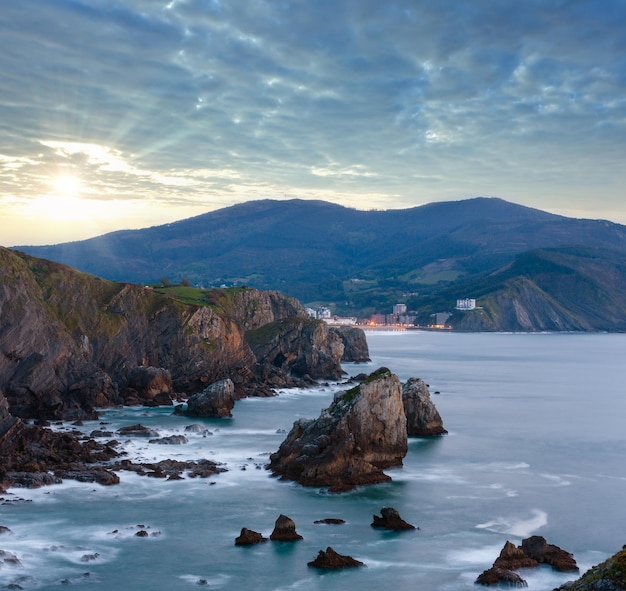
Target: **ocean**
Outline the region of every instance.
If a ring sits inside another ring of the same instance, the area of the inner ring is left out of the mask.
[[[11,489],[0,504],[0,524],[12,530],[0,537],[0,588],[53,589],[65,584],[76,590],[174,591],[202,587],[226,590],[426,590],[432,591],[475,590],[475,578],[492,564],[507,539],[516,544],[529,535],[538,535],[574,554],[582,572],[618,551],[626,541],[626,334],[459,334],[451,332],[367,332],[371,363],[343,365],[349,376],[386,366],[404,380],[414,376],[425,379],[449,434],[434,439],[411,438],[403,467],[387,471],[394,481],[337,495],[273,478],[264,467],[298,417],[316,418],[343,384],[325,384],[306,390],[282,390],[277,397],[238,400],[231,419],[200,419],[174,416],[171,408],[121,408],[102,410],[101,419],[78,428],[86,432],[140,423],[158,430],[161,436],[185,433],[187,445],[157,445],[140,438],[119,438],[129,458],[148,460],[206,458],[224,463],[228,471],[207,479],[161,480],[121,471],[121,484],[109,487],[71,482],[35,490]],[[292,517],[303,540],[290,543],[268,541],[250,548],[233,545],[243,526],[269,536],[280,513]],[[323,573],[307,566],[328,545],[365,563],[365,567]],[[543,566],[521,572],[531,590],[547,591],[575,577]],[[419,530],[388,533],[371,527],[372,516],[391,506]],[[342,525],[315,524],[316,520],[333,517],[346,520]],[[184,433],[185,425],[200,423],[205,432]],[[56,429],[76,429],[68,424]]]

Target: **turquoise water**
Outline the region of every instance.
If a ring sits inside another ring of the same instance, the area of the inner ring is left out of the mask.
[[[66,583],[79,590],[180,590],[201,587],[213,589],[305,590],[384,589],[475,590],[474,579],[493,562],[507,539],[517,543],[535,533],[573,553],[582,570],[605,559],[626,544],[626,395],[626,335],[524,334],[461,334],[426,332],[367,333],[372,363],[344,366],[350,375],[386,365],[404,380],[415,375],[426,380],[449,434],[436,440],[412,439],[404,467],[389,472],[394,482],[337,495],[273,479],[263,467],[270,453],[276,450],[296,418],[318,416],[340,385],[287,391],[272,399],[249,399],[236,402],[233,420],[200,420],[173,416],[170,409],[113,409],[101,414],[111,430],[139,422],[158,429],[163,436],[183,432],[186,425],[201,422],[211,434],[186,434],[190,443],[179,446],[155,445],[141,439],[123,440],[130,457],[147,460],[208,458],[225,463],[229,471],[211,478],[167,482],[122,472],[120,485],[109,487],[72,483],[31,491],[13,489],[0,507],[0,523],[13,531],[0,537],[0,549],[16,554],[21,565],[0,565],[0,587],[16,582],[25,589],[52,589]],[[280,513],[291,516],[304,540],[294,543],[266,543],[247,548],[235,547],[234,540],[244,526],[269,536]],[[326,546],[365,562],[365,568],[323,574],[306,566]],[[369,527],[373,514],[390,505],[420,530],[392,534]],[[573,577],[542,568],[522,573],[531,590],[549,590]],[[345,525],[316,525],[314,520],[341,516]],[[101,426],[97,421],[82,428],[86,433]],[[136,537],[139,528],[149,532],[149,537]]]

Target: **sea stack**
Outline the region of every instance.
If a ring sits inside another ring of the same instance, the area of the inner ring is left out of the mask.
[[[401,465],[408,448],[406,421],[402,400],[402,386],[400,380],[385,367],[370,374],[359,386],[337,394],[331,406],[321,412],[320,417],[314,420],[301,419],[296,422],[277,452],[271,455],[269,468],[275,475],[298,482],[306,486],[326,486],[335,492],[349,490],[359,485],[381,483],[392,479],[382,469]]]

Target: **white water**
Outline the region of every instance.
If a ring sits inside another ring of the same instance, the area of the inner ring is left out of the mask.
[[[345,367],[352,374],[387,366],[404,380],[416,375],[425,379],[450,434],[436,439],[412,439],[404,468],[390,471],[393,482],[337,496],[271,478],[263,467],[297,417],[316,417],[339,386],[283,392],[275,399],[250,399],[237,402],[232,420],[197,420],[173,416],[170,409],[112,409],[101,416],[110,425],[86,424],[83,431],[140,423],[158,429],[161,436],[184,433],[190,442],[179,446],[149,444],[147,439],[124,439],[129,456],[143,460],[208,458],[225,463],[229,471],[210,478],[168,482],[121,472],[122,484],[110,487],[72,483],[31,491],[13,489],[0,507],[0,523],[13,531],[0,536],[0,549],[16,554],[21,565],[0,564],[0,586],[16,583],[25,589],[52,589],[65,582],[75,589],[171,590],[192,588],[281,590],[388,589],[470,590],[478,574],[490,566],[507,539],[516,543],[535,533],[573,553],[582,570],[605,559],[626,544],[626,428],[626,365],[626,335],[395,333],[368,333],[372,363]],[[292,544],[268,542],[251,548],[234,547],[234,540],[244,526],[269,535],[280,512],[292,516],[305,540]],[[366,568],[323,574],[305,565],[329,545],[366,563]],[[391,505],[420,530],[395,534],[370,528],[372,515]],[[544,568],[523,572],[531,590],[547,591],[573,577]],[[347,523],[339,526],[313,524],[323,517],[342,517]],[[186,425],[201,422],[211,435],[183,432]],[[141,539],[134,534],[144,528],[150,535]]]

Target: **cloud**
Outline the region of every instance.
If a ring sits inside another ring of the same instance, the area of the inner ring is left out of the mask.
[[[613,212],[626,178],[618,169],[626,145],[626,40],[619,24],[626,19],[626,6],[619,0],[531,0],[519,4],[504,0],[444,0],[437,2],[350,0],[308,2],[174,0],[114,0],[104,3],[91,0],[24,0],[3,7],[0,64],[4,95],[0,98],[1,194],[34,198],[60,169],[72,168],[96,198],[143,198],[154,204],[203,203],[287,194],[313,194],[341,202],[347,195],[376,196],[375,207],[410,205],[431,200],[493,194],[532,205],[582,209],[593,192],[595,206]]]

